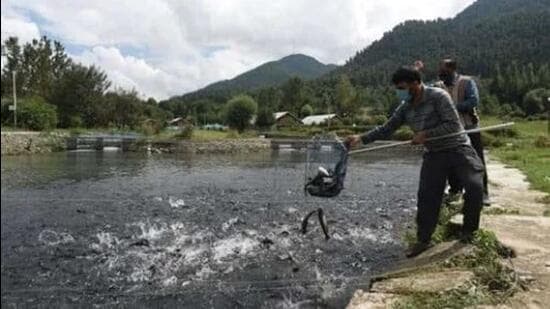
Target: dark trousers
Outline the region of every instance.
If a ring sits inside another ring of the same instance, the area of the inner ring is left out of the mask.
[[[485,167],[485,162],[483,150],[483,145],[481,139],[481,133],[472,133],[468,134],[473,148],[474,148],[478,156],[481,160],[483,164],[484,168],[483,175],[483,191],[486,196],[488,196],[488,180],[487,171]],[[464,187],[461,183],[459,177],[455,176],[454,174],[450,174],[448,180],[450,188],[450,192],[454,193],[458,193],[463,191]]]
[[[464,216],[463,227],[463,233],[468,234],[472,233],[478,229],[483,196],[483,173],[484,167],[480,159],[474,149],[470,146],[460,146],[456,148],[438,152],[428,152],[424,154],[424,159],[422,164],[418,194],[417,215],[417,239],[421,242],[429,242],[437,224],[441,205],[447,179],[451,173],[455,175],[464,187],[465,191],[463,212]]]

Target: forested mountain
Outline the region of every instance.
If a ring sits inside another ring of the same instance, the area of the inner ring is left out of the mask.
[[[543,103],[535,103],[536,108],[527,107],[524,99],[531,90],[549,88],[550,80],[550,0],[478,0],[453,18],[428,21],[411,20],[403,22],[348,60],[344,66],[335,69],[317,79],[304,81],[294,77],[280,86],[257,89],[258,85],[266,82],[265,76],[270,76],[269,80],[282,81],[290,76],[280,63],[293,63],[293,58],[303,58],[307,56],[291,56],[274,63],[269,63],[229,81],[214,84],[199,91],[162,102],[161,106],[178,115],[193,115],[208,114],[205,121],[220,119],[221,106],[238,90],[252,95],[258,101],[259,109],[278,110],[287,110],[299,113],[305,105],[316,113],[334,111],[345,117],[350,116],[354,122],[359,118],[378,113],[388,115],[397,102],[390,84],[390,76],[398,66],[410,64],[419,59],[424,61],[426,80],[435,79],[439,60],[444,57],[452,57],[458,60],[461,72],[476,76],[480,82],[483,112],[523,115],[525,110],[530,115],[539,114],[544,108]],[[541,89],[536,93],[545,93]]]
[[[212,93],[235,93],[252,90],[264,87],[277,86],[283,83],[292,77],[298,77],[305,80],[313,79],[321,76],[336,68],[338,66],[331,64],[326,65],[309,56],[301,54],[294,54],[285,57],[278,60],[265,63],[249,71],[243,73],[232,79],[216,82],[194,92],[188,94],[183,96],[201,97],[205,94]]]
[[[514,62],[520,65],[531,63],[537,65],[550,62],[550,36],[547,31],[550,27],[550,0],[479,0],[452,19],[440,19],[433,21],[407,21],[399,25],[353,57],[341,68],[334,71],[331,75],[347,74],[355,85],[369,86],[387,84],[389,80],[389,76],[399,65],[410,64],[417,59],[422,59],[427,65],[427,77],[433,77],[437,66],[437,61],[443,57],[449,56],[457,58],[462,70],[470,74],[486,77],[495,72],[497,66],[505,67]]]

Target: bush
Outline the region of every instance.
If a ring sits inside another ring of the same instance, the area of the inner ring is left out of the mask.
[[[351,118],[350,117],[346,117],[345,119],[344,117],[342,121],[343,125],[348,126],[353,124],[353,122]]]
[[[537,137],[534,143],[535,147],[542,148],[550,148],[550,137],[542,135]]]
[[[23,99],[18,108],[18,117],[20,126],[34,130],[47,130],[55,128],[57,125],[57,115],[55,106],[47,103],[43,98],[37,96]]]
[[[140,127],[140,130],[143,134],[148,135],[158,134],[161,130],[162,128],[162,124],[159,120],[151,119],[147,119],[142,122],[142,123]]]
[[[372,116],[372,119],[371,117],[373,123],[371,124],[378,125],[382,125],[389,119],[384,115],[374,115],[376,116]]]
[[[194,127],[191,125],[183,125],[181,129],[175,136],[176,138],[185,139],[191,139],[193,135],[193,133]]]
[[[548,104],[548,99],[550,96],[550,89],[538,88],[540,89],[535,89],[530,91],[524,96],[523,101],[523,106],[522,104],[523,109],[528,115],[532,115],[541,113],[545,111]]]
[[[227,102],[226,109],[226,121],[230,127],[242,132],[250,125],[251,120],[257,109],[257,105],[255,101],[249,96],[245,95],[240,95],[233,98]]]
[[[496,137],[498,137],[515,138],[519,136],[520,135],[518,130],[516,127],[512,126],[512,127],[503,128],[499,130],[493,131],[494,132],[490,133]]]
[[[403,127],[399,129],[392,135],[392,139],[402,141],[410,140],[413,138],[414,134],[414,132],[408,127]]]
[[[300,113],[300,117],[303,118],[309,116],[313,114],[313,108],[308,104],[306,104],[301,108]]]
[[[79,116],[74,115],[69,117],[68,116],[67,126],[70,128],[79,128],[83,126],[83,122],[81,117]]]
[[[497,148],[503,146],[504,144],[504,140],[503,142],[502,138],[494,136],[494,135],[488,132],[481,132],[482,138],[482,142],[485,147],[493,147]]]

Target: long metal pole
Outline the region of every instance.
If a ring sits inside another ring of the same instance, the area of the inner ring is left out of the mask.
[[[16,85],[16,71],[12,71],[12,77],[13,95],[13,105],[14,111],[13,109],[14,115],[14,128],[18,127],[17,126],[17,104]]]
[[[426,141],[432,141],[447,138],[464,134],[476,133],[479,132],[500,129],[514,125],[514,122],[505,123],[481,128],[472,129],[440,136],[426,139]],[[398,142],[386,145],[377,146],[350,151],[349,154],[354,154],[377,150],[394,147],[402,145],[407,145],[412,143],[412,139],[408,141]]]

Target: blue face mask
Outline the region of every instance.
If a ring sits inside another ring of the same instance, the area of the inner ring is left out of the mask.
[[[412,96],[409,91],[408,89],[396,89],[396,93],[398,97],[400,102],[404,101],[406,102],[410,102],[412,98]]]

